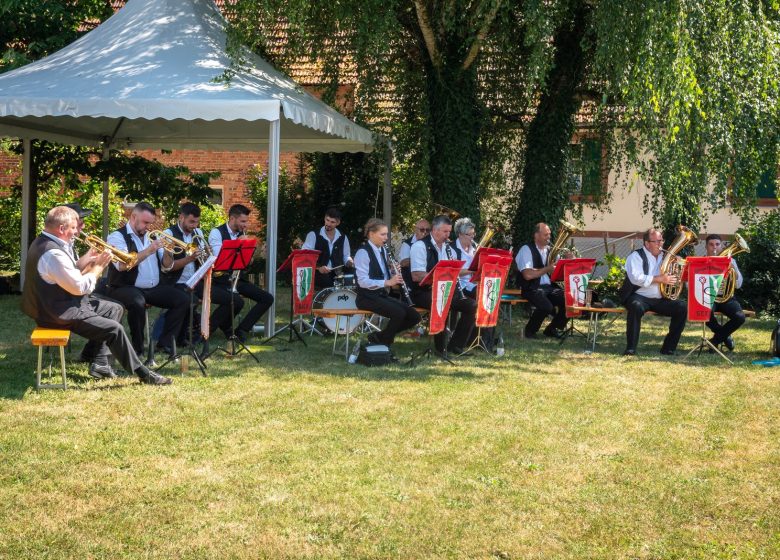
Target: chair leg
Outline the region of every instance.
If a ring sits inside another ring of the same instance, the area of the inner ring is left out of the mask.
[[[41,380],[42,364],[43,346],[38,346],[38,360],[36,374],[36,390],[40,390]]]
[[[66,371],[65,362],[65,350],[64,346],[59,346],[60,358],[61,372],[63,389],[67,389]]]

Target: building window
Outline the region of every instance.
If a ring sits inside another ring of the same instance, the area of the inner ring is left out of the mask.
[[[210,202],[215,205],[219,205],[219,206],[223,205],[223,187],[219,186],[211,185],[211,188],[213,192],[209,199]]]
[[[604,167],[603,144],[597,138],[582,138],[580,141],[569,145],[569,156],[567,172],[570,196],[576,201],[597,201],[606,191],[606,175]]]
[[[760,181],[756,188],[757,202],[758,206],[778,206],[777,189],[777,172],[773,170],[768,170],[763,173]]]

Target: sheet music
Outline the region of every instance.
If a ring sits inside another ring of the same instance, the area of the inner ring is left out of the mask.
[[[195,273],[191,276],[185,284],[188,288],[192,290],[203,277],[206,273],[213,265],[217,258],[217,256],[213,255],[207,259],[201,267],[197,269]]]

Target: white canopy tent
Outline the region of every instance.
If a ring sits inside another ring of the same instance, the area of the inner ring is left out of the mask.
[[[82,145],[102,146],[105,156],[110,149],[180,148],[218,150],[267,150],[269,155],[269,181],[267,237],[267,284],[275,293],[279,151],[366,152],[373,150],[373,135],[312,96],[259,57],[245,50],[239,67],[231,67],[233,61],[226,51],[226,22],[212,0],[129,0],[124,8],[85,36],[50,56],[0,76],[0,137],[18,137],[24,140],[24,201],[30,200],[30,139],[40,139]],[[27,254],[29,223],[22,224],[22,264]],[[270,308],[265,332],[273,335],[275,308]],[[227,84],[216,80],[229,70],[233,73]],[[389,216],[389,199],[386,185],[384,209]]]

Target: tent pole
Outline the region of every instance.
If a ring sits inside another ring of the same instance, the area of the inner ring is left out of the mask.
[[[108,235],[109,225],[109,178],[103,181],[102,190],[102,235],[103,239],[106,239]],[[110,148],[108,144],[104,142],[103,149],[102,159],[105,163],[109,160],[110,154]]]
[[[386,152],[386,158],[383,177],[383,221],[388,225],[388,231],[392,231],[392,165],[393,157],[392,148],[390,142],[388,141]]]
[[[266,237],[266,247],[267,251],[266,262],[265,288],[276,298],[276,276],[278,213],[278,190],[280,147],[280,120],[278,119],[270,122],[269,136],[268,167],[268,183]],[[276,306],[274,302],[268,311],[265,321],[265,330],[264,334],[266,338],[273,336],[275,332],[275,318]]]
[[[28,253],[28,249],[31,243],[32,228],[35,227],[35,219],[37,208],[37,202],[35,197],[32,192],[32,142],[30,138],[22,138],[23,150],[22,194],[21,254],[20,271],[20,290],[24,288],[26,262]]]

